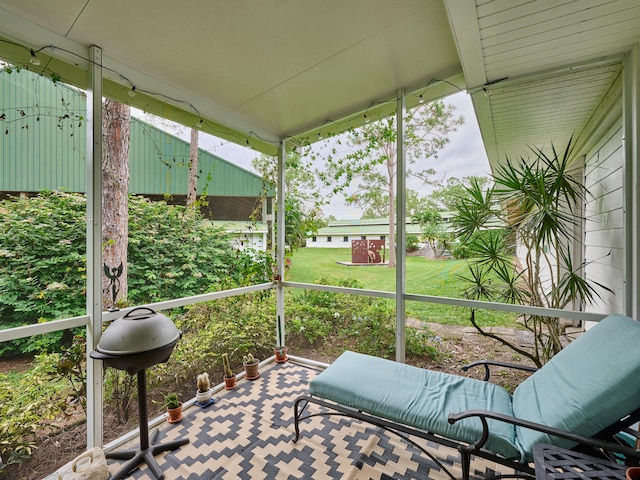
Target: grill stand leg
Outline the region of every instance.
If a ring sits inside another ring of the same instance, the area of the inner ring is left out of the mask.
[[[189,439],[182,439],[160,444],[154,444],[160,431],[156,428],[151,434],[149,439],[148,424],[147,395],[146,388],[146,373],[144,369],[138,372],[138,393],[139,413],[140,449],[131,449],[106,453],[107,458],[130,460],[126,464],[111,477],[110,480],[121,480],[127,476],[141,463],[146,463],[156,480],[164,480],[164,475],[157,462],[154,457],[159,453],[166,451],[172,451],[183,445],[189,443]]]

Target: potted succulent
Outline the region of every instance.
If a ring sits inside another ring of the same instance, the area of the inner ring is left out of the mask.
[[[179,399],[178,394],[174,392],[165,395],[163,404],[167,408],[168,418],[168,423],[179,423],[182,419],[182,404]]]
[[[197,376],[197,383],[196,402],[199,406],[203,407],[208,405],[212,403],[212,390],[210,386],[210,380],[208,375],[209,374],[205,372]]]
[[[224,375],[225,389],[230,390],[234,390],[236,381],[236,376],[231,369],[229,361],[228,353],[222,354],[223,367]]]
[[[245,370],[245,378],[248,380],[255,380],[260,376],[259,371],[259,360],[254,358],[252,354],[250,353],[243,357],[243,366]]]

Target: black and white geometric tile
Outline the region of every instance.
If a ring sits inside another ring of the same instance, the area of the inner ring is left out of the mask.
[[[301,423],[301,438],[293,444],[293,405],[296,398],[307,392],[308,382],[320,372],[314,369],[290,362],[268,366],[255,381],[240,381],[235,390],[222,393],[213,405],[203,409],[196,407],[186,410],[181,424],[161,426],[158,443],[188,437],[191,442],[174,451],[160,454],[156,458],[167,480],[217,480],[244,479],[248,480],[279,479],[407,480],[414,479],[449,480],[449,476],[433,461],[409,443],[385,431],[349,418],[334,416],[315,417]],[[457,479],[461,476],[458,453],[453,449],[430,443],[426,447]],[[474,476],[481,478],[495,473],[496,463],[476,459],[472,464]],[[153,479],[145,464],[131,474],[131,479],[144,480]],[[109,459],[109,470],[113,475],[123,462]],[[416,440],[423,448],[425,440]]]

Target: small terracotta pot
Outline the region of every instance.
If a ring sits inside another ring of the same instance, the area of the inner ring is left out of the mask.
[[[167,409],[168,415],[169,415],[168,422],[174,424],[172,423],[177,423],[181,421],[183,417],[182,416],[182,401],[177,408],[171,409]]]
[[[626,476],[627,480],[640,480],[640,467],[631,467],[626,470]]]
[[[288,359],[287,353],[288,349],[285,345],[284,347],[275,348],[274,350],[275,358],[275,362],[278,363],[283,363],[287,361]]]
[[[225,388],[227,390],[232,390],[235,388],[236,384],[236,376],[234,373],[234,375],[230,377],[224,376]]]
[[[250,364],[243,363],[244,368],[245,372],[245,378],[248,380],[253,380],[257,379],[260,375],[259,370],[259,360],[255,359],[254,363]]]

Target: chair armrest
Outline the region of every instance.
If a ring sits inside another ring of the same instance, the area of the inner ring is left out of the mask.
[[[486,360],[480,360],[464,365],[462,368],[463,371],[467,371],[472,368],[478,366],[483,366],[485,370],[485,374],[484,381],[488,381],[491,374],[489,366],[496,366],[518,370],[533,372],[537,371],[539,369],[536,367],[529,366]]]
[[[460,413],[450,414],[448,418],[448,423],[453,424],[460,420],[467,418],[478,418],[482,421],[483,432],[475,447],[481,448],[488,438],[490,433],[488,428],[487,419],[491,419],[508,423],[538,431],[561,438],[567,439],[586,446],[590,446],[596,448],[609,452],[614,452],[636,458],[640,458],[640,453],[634,449],[626,446],[605,441],[541,424],[498,413],[484,410],[469,410]]]

